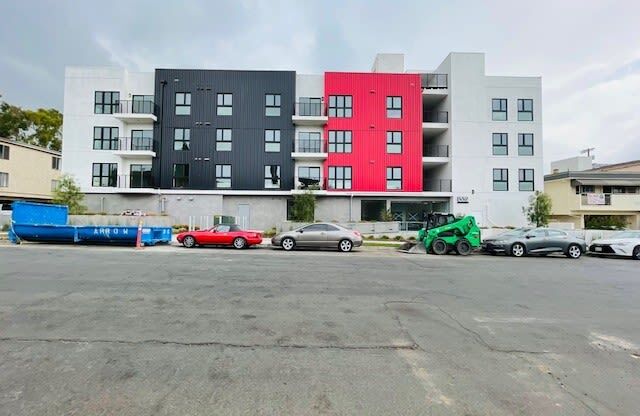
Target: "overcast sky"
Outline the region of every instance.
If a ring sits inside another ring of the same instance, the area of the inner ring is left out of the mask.
[[[220,2],[201,0],[168,2],[160,0],[56,1],[0,0],[0,93],[6,101],[26,107],[54,107],[62,110],[65,65],[114,65],[136,70],[152,70],[157,67],[217,68],[228,69],[286,69],[306,73],[320,73],[326,70],[369,71],[376,52],[404,52],[407,68],[431,69],[436,67],[450,51],[467,52],[486,52],[487,75],[539,75],[543,77],[544,139],[545,166],[552,160],[577,155],[582,148],[596,147],[597,162],[616,162],[640,158],[640,0],[617,1],[564,0],[546,1],[359,1],[236,1]]]

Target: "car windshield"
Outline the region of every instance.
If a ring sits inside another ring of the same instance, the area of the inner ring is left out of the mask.
[[[615,238],[621,238],[619,239],[626,238],[635,238],[640,239],[640,232],[634,231],[625,231],[614,234],[612,237]]]
[[[497,237],[513,237],[520,236],[526,233],[532,229],[528,228],[519,228],[517,229],[511,230],[497,235]]]

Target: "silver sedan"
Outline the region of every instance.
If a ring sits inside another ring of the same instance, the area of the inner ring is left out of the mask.
[[[349,252],[355,247],[361,246],[363,242],[362,236],[358,231],[350,230],[337,224],[327,223],[315,223],[298,228],[295,230],[281,233],[272,238],[272,245],[280,247],[287,251],[293,250],[296,247],[319,248],[336,248],[343,252]]]

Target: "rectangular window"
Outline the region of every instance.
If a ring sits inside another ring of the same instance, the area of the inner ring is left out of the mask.
[[[95,91],[94,112],[96,114],[110,114],[117,113],[119,109],[119,92],[113,91]]]
[[[329,152],[334,153],[351,153],[352,149],[352,131],[329,131]]]
[[[533,99],[518,99],[517,103],[518,109],[518,121],[533,121]]]
[[[300,97],[297,110],[297,115],[304,116],[320,116],[324,115],[322,109],[322,99],[314,97]]]
[[[402,97],[398,96],[386,96],[386,108],[387,118],[402,118]]]
[[[387,190],[398,190],[402,189],[402,167],[386,167],[386,182]]]
[[[328,117],[335,117],[348,118],[352,117],[352,96],[338,95],[330,95],[329,98],[329,108]]]
[[[297,149],[298,152],[311,153],[322,153],[322,148],[321,133],[317,132],[299,132],[298,138]]]
[[[60,157],[52,156],[52,169],[56,170],[60,170],[61,159]]]
[[[215,169],[216,179],[215,177],[216,184],[216,188],[231,188],[231,165],[226,164],[224,165],[216,165]]]
[[[280,152],[280,130],[265,130],[264,136],[265,144],[265,152]]]
[[[265,97],[266,98],[265,103],[265,116],[280,116],[281,112],[281,94],[266,94]]]
[[[492,143],[493,155],[508,155],[508,133],[492,133]]]
[[[232,151],[232,129],[216,129],[216,151]]]
[[[185,188],[189,186],[189,164],[173,164],[173,188]]]
[[[9,185],[9,174],[4,172],[0,172],[0,187],[8,187]]]
[[[93,142],[93,150],[119,150],[119,139],[118,141],[119,127],[94,127]]]
[[[499,98],[493,98],[492,101],[492,120],[497,121],[506,121],[508,117],[507,116],[507,99]]]
[[[497,168],[499,169],[493,169],[493,191],[508,191],[508,169]]]
[[[298,178],[301,179],[309,179],[317,181],[321,180],[320,179],[320,167],[299,166],[298,171]]]
[[[152,164],[132,164],[130,167],[130,188],[153,188],[152,172]]]
[[[280,189],[280,165],[265,165],[264,174],[264,189]]]
[[[233,98],[232,94],[228,93],[217,93],[217,116],[232,116],[232,108]]]
[[[331,189],[351,189],[352,183],[352,167],[334,166],[329,167],[328,187]]]
[[[153,130],[131,130],[131,145],[130,150],[135,151],[153,151]]]
[[[92,187],[117,187],[117,163],[93,163],[92,176]]]
[[[51,180],[51,191],[53,192],[57,190],[59,184],[59,180]]]
[[[534,191],[534,169],[519,169],[519,191]]]
[[[177,92],[175,95],[176,104],[175,105],[175,115],[191,115],[191,93],[183,92]]]
[[[154,95],[132,95],[132,113],[147,114],[154,114]]]
[[[386,149],[387,153],[402,153],[402,132],[398,131],[386,131]]]
[[[175,128],[174,131],[174,150],[190,150],[190,129],[186,128]]]
[[[529,133],[518,133],[518,154],[521,156],[532,156],[534,153],[533,134]]]
[[[0,145],[0,159],[9,160],[10,148],[9,146],[5,145]]]

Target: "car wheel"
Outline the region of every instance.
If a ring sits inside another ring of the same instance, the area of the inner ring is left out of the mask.
[[[295,242],[292,238],[288,237],[284,239],[283,239],[281,243],[282,248],[286,251],[291,251],[295,246]]]
[[[349,240],[345,239],[339,242],[339,250],[342,252],[349,252],[351,251],[353,247],[353,243]]]
[[[515,257],[521,257],[525,255],[526,254],[526,250],[523,244],[521,243],[516,243],[512,245],[511,250],[511,255]]]
[[[633,251],[632,258],[636,260],[640,260],[640,246],[636,246]]]
[[[237,249],[242,249],[246,247],[246,241],[244,238],[238,237],[233,240],[233,247]]]
[[[573,259],[577,259],[581,257],[582,253],[581,249],[578,245],[574,244],[573,244],[568,247],[567,251],[566,256]]]
[[[433,253],[437,255],[441,255],[446,254],[447,250],[447,244],[443,239],[437,238],[439,239],[434,240],[431,246],[431,249]]]
[[[461,239],[456,242],[456,244],[455,248],[457,253],[464,256],[469,255],[471,252],[471,246],[469,242],[465,239]]]
[[[186,236],[183,240],[183,246],[187,248],[191,248],[195,247],[196,243],[196,241],[194,237],[190,236]]]

